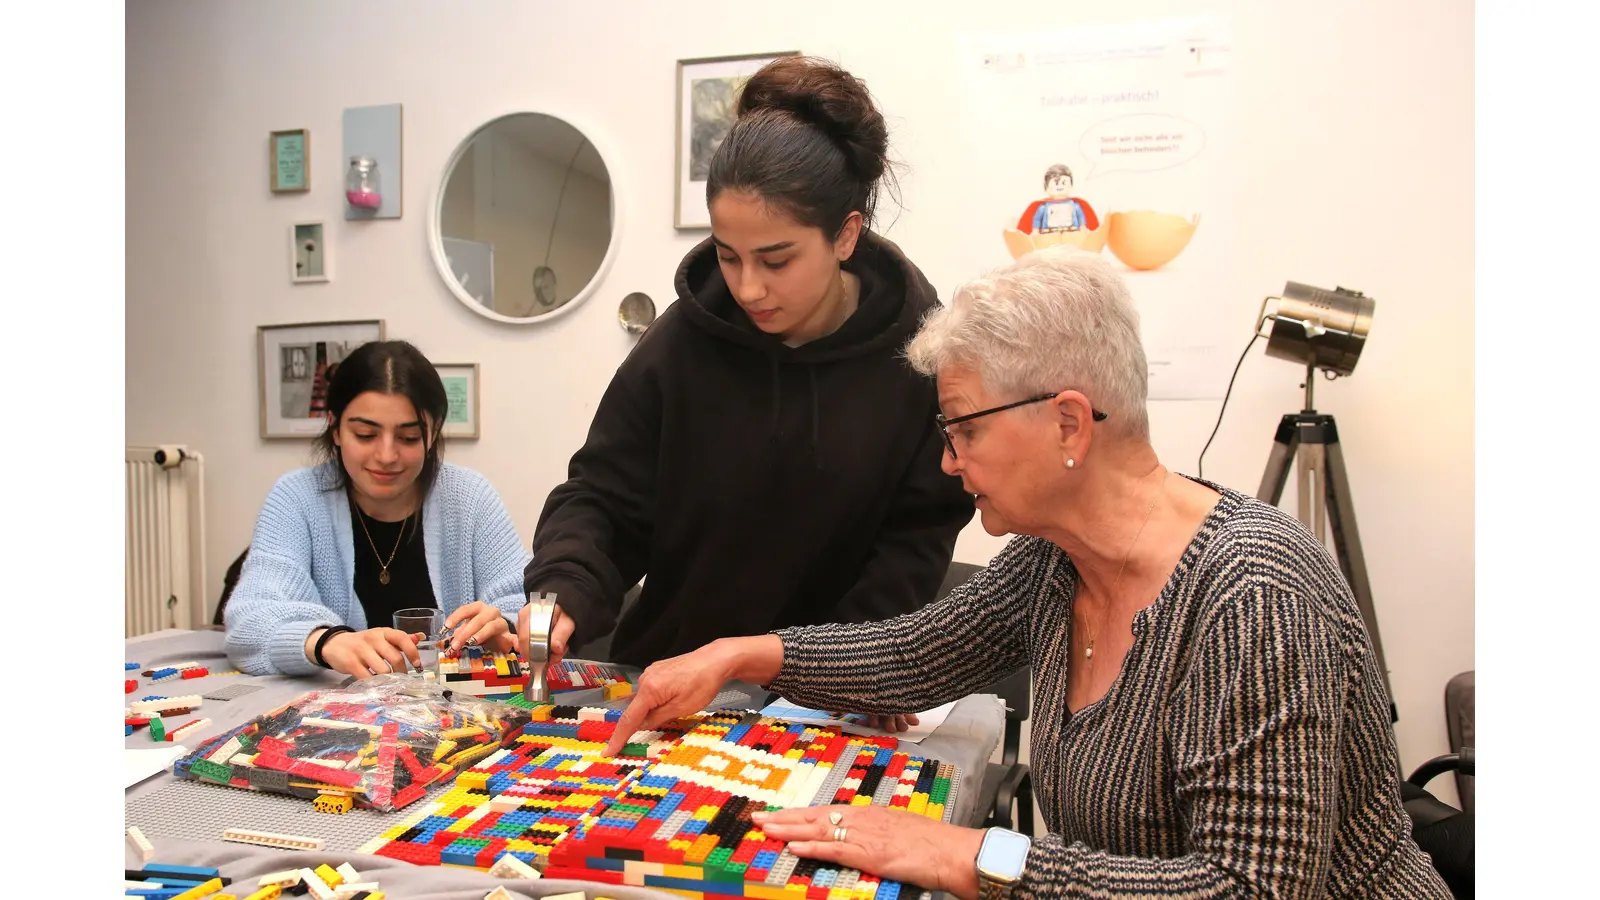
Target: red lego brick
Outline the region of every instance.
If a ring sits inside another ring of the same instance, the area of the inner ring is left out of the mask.
[[[202,668],[188,669],[184,670],[181,674],[181,678],[185,680],[195,678],[204,677],[209,674],[208,670],[202,666]]]
[[[137,690],[138,684],[137,680],[125,680],[125,693],[131,693]]]

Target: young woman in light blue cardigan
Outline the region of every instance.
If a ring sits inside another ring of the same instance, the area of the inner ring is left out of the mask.
[[[441,462],[440,442],[448,401],[435,367],[413,346],[401,340],[363,344],[341,362],[316,365],[315,378],[326,384],[329,425],[314,445],[323,463],[286,474],[274,486],[262,508],[240,578],[225,608],[226,647],[233,664],[248,674],[306,674],[325,668],[360,677],[421,666],[416,644],[425,636],[391,628],[394,611],[431,606],[444,610],[456,649],[472,641],[503,652],[514,645],[514,618],[524,604],[523,571],[530,558],[499,496],[484,477],[470,469]]]

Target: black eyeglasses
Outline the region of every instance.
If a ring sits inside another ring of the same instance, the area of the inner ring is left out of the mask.
[[[938,429],[952,458],[957,458],[957,453],[949,427],[992,414],[1022,406],[1053,399],[1060,393],[1044,394],[1004,405],[948,419],[941,414],[935,416]],[[1091,409],[1093,421],[1103,421],[1109,417],[1101,411]]]

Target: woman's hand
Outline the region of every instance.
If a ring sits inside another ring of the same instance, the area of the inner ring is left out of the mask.
[[[421,633],[409,634],[389,627],[380,627],[363,631],[339,633],[323,644],[322,657],[328,667],[341,673],[361,678],[377,675],[406,672],[409,667],[421,670],[421,658],[416,644],[426,637]]]
[[[546,665],[547,669],[559,664],[568,651],[568,643],[575,627],[575,621],[570,617],[563,615],[559,604],[555,604],[553,610],[549,648],[549,657]],[[518,653],[528,643],[532,605],[528,604],[523,607],[518,616],[517,633],[515,637]]]
[[[635,695],[624,711],[605,750],[605,756],[617,756],[635,732],[652,730],[662,724],[699,712],[714,699],[728,681],[738,679],[764,684],[775,677],[782,664],[782,641],[775,634],[756,637],[720,639],[689,653],[657,662],[644,670],[637,682]]]
[[[796,808],[752,814],[752,819],[766,836],[788,843],[788,849],[799,857],[816,859],[871,873],[881,878],[900,881],[970,900],[977,896],[976,858],[983,839],[983,831],[953,825],[894,807],[842,806]]]
[[[513,638],[501,608],[476,600],[459,608],[445,619],[445,629],[454,631],[450,641],[450,649],[458,653],[470,643],[476,643],[493,652],[506,653],[514,649]]]

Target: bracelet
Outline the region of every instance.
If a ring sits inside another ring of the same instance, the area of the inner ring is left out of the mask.
[[[318,667],[329,668],[322,655],[324,646],[331,637],[343,633],[352,633],[356,630],[346,625],[331,626],[319,637],[313,648],[313,661]]]

